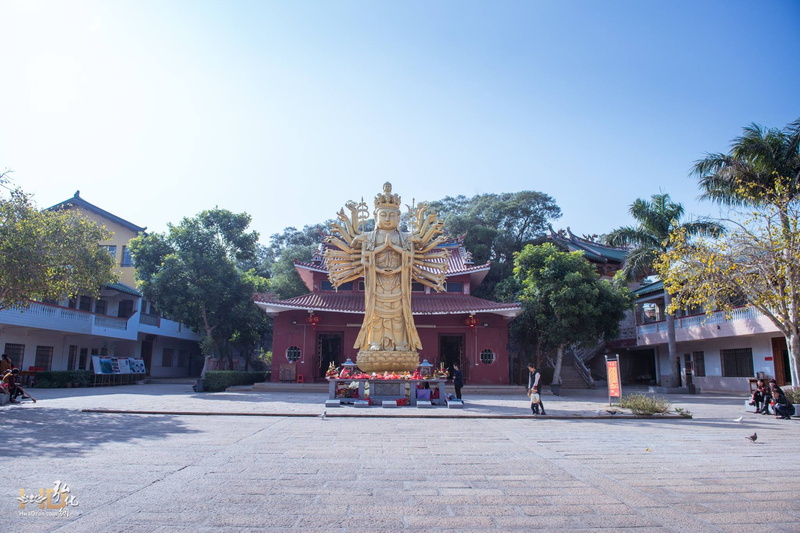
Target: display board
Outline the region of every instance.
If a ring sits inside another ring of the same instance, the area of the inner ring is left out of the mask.
[[[92,356],[93,368],[95,374],[106,374],[110,375],[119,374],[142,374],[146,373],[146,368],[143,359],[131,358],[122,358],[99,356]]]

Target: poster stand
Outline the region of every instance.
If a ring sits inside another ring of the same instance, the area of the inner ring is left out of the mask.
[[[92,356],[92,365],[94,373],[94,386],[101,386],[125,385],[132,384],[142,379],[146,372],[146,368],[143,360],[130,357],[123,358],[99,356]]]
[[[609,401],[609,406],[612,406],[612,398],[617,398],[618,401],[621,397],[621,384],[619,368],[619,354],[615,354],[611,355],[605,355]]]

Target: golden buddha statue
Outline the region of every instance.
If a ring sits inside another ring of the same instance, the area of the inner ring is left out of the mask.
[[[332,224],[333,235],[326,240],[336,248],[329,248],[325,254],[330,280],[334,287],[363,277],[365,289],[365,317],[354,347],[359,349],[356,362],[363,372],[412,371],[419,365],[418,352],[422,347],[411,313],[411,283],[415,281],[439,291],[444,290],[444,276],[447,269],[448,251],[435,249],[443,240],[440,220],[432,213],[428,213],[428,204],[408,206],[411,232],[403,232],[400,228],[401,216],[399,195],[392,193],[392,185],[386,182],[382,192],[375,197],[375,230],[363,233],[360,228],[368,215],[367,205],[362,201],[358,204],[349,201],[346,205],[351,212],[349,218],[341,209],[338,214],[338,221]]]

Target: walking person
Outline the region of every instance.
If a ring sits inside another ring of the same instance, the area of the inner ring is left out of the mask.
[[[528,394],[531,400],[531,409],[533,415],[546,415],[546,413],[541,399],[540,388],[541,375],[535,363],[529,363],[528,366],[529,373],[528,390]]]
[[[462,400],[461,391],[464,383],[463,379],[463,375],[461,370],[459,364],[453,364],[453,382],[457,399]]]

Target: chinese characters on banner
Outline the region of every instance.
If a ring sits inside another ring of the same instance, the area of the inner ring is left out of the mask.
[[[609,395],[609,404],[611,404],[611,398],[621,398],[621,388],[619,370],[619,363],[618,359],[610,359],[606,355],[606,362],[608,379],[607,379]]]

